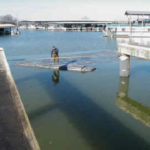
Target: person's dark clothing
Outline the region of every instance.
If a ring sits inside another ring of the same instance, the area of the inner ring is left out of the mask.
[[[54,53],[55,54],[58,56],[58,49],[56,48],[54,49],[52,49],[51,54],[52,57]]]

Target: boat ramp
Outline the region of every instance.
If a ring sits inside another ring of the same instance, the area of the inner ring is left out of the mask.
[[[0,50],[0,96],[0,103],[1,101],[0,110],[0,149],[3,150],[40,150],[38,143],[35,137],[28,118],[23,105],[16,86],[12,76],[10,70],[4,51],[1,47]]]

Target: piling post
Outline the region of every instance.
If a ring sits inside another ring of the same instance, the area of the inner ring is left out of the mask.
[[[128,77],[130,73],[130,56],[128,55],[123,54],[119,57],[120,59],[120,77]]]

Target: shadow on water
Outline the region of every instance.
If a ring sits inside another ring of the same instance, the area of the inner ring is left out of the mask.
[[[55,88],[55,90],[52,86],[52,81],[47,82],[43,81],[43,77],[49,76],[44,73],[40,73],[21,80],[22,81],[15,81],[17,82],[21,82],[25,80],[30,80],[35,79],[40,82],[40,84],[47,93],[52,97],[55,102],[60,103],[62,104],[57,106],[55,106],[63,112],[71,123],[72,124],[79,130],[81,135],[86,139],[88,144],[92,147],[93,150],[132,150],[130,149],[137,150],[148,150],[150,147],[150,145],[147,143],[141,138],[132,132],[132,130],[128,129],[110,114],[107,113],[101,106],[94,103],[92,99],[89,98],[78,90],[78,89],[71,84],[62,77],[61,78],[61,84],[63,84],[63,87],[59,88]],[[37,119],[38,119],[39,115],[43,115],[48,112],[52,110],[52,109],[51,105],[50,108],[46,107],[38,109],[36,111],[29,113],[29,116],[30,120]]]
[[[41,116],[47,113],[48,112],[49,112],[59,107],[57,106],[60,105],[58,102],[52,102],[54,103],[50,103],[44,106],[40,107],[40,108],[35,110],[28,114],[30,119],[31,120],[36,119]]]
[[[144,105],[139,103],[140,102],[137,102],[129,97],[128,96],[129,82],[129,78],[127,78],[123,77],[125,78],[120,78],[119,89],[119,90],[117,94],[116,102],[119,107],[120,108],[124,111],[128,113],[134,118],[140,121],[145,125],[149,127],[150,127],[150,108],[145,106]]]

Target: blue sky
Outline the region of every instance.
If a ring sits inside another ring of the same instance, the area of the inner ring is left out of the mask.
[[[124,20],[126,19],[124,15],[125,10],[139,10],[150,11],[150,0],[98,0],[0,0],[0,15],[11,14],[12,14],[21,20],[23,19],[32,20],[77,20],[88,17],[89,19],[94,20]]]

